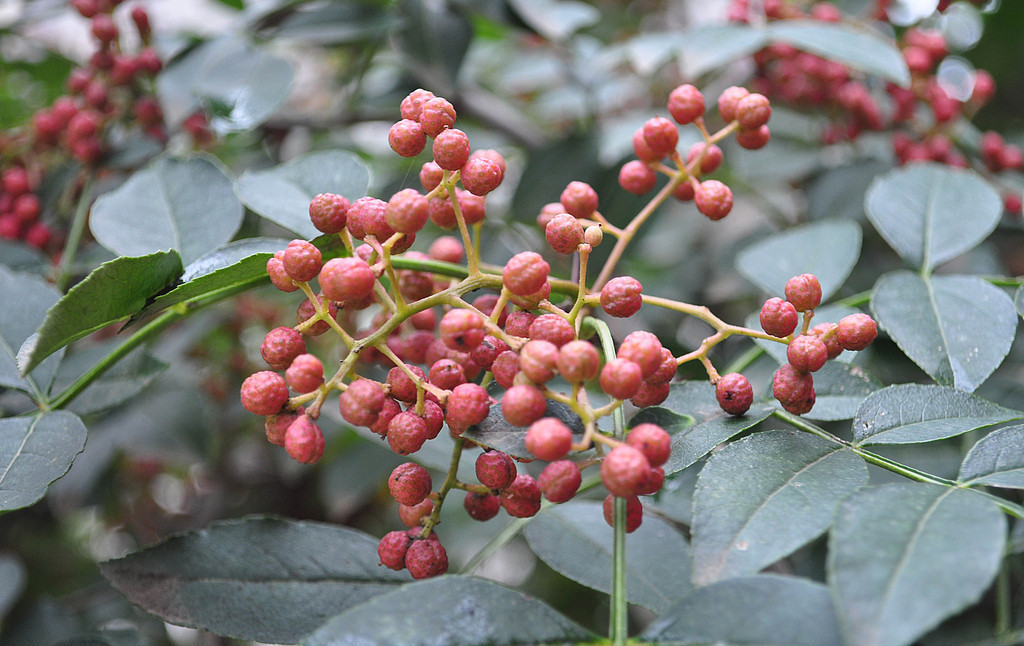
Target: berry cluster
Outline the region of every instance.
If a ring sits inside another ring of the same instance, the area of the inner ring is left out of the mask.
[[[671,441],[667,432],[650,423],[629,430],[602,430],[598,425],[628,402],[639,408],[665,402],[680,362],[699,359],[715,374],[706,353],[719,339],[710,340],[696,352],[677,358],[652,332],[633,330],[616,345],[608,332],[599,346],[583,332],[597,325],[590,312],[621,318],[633,316],[645,302],[640,282],[629,276],[610,277],[615,261],[610,259],[592,284],[587,277],[587,259],[606,233],[617,238],[612,256],[618,259],[640,220],[627,230],[614,227],[598,212],[598,195],[591,185],[574,180],[545,211],[545,237],[552,251],[577,257],[577,282],[556,279],[543,255],[533,251],[517,252],[498,269],[482,269],[474,234],[485,214],[485,196],[502,182],[506,162],[496,150],[472,151],[467,136],[455,127],[455,110],[447,100],[417,89],[402,102],[401,119],[389,131],[390,146],[401,156],[419,155],[431,137],[433,158],[420,167],[421,190],[400,189],[387,201],[322,193],[310,201],[309,217],[319,231],[337,236],[346,251],[339,257],[326,257],[314,243],[295,239],[266,262],[269,279],[280,291],[303,293],[296,325],[273,328],[265,336],[260,352],[268,367],[249,376],[241,386],[241,402],[248,411],[265,417],[266,437],[299,462],[316,463],[323,455],[326,440],[317,421],[328,396],[337,391],[341,418],[376,433],[399,455],[413,455],[446,427],[455,440],[452,470],[436,489],[426,469],[410,461],[394,470],[388,484],[407,529],[388,533],[378,546],[381,563],[420,578],[445,572],[448,558],[434,530],[447,494],[453,489],[465,490],[464,507],[472,519],[489,520],[503,510],[516,518],[536,515],[544,498],[557,504],[573,498],[582,483],[582,469],[597,468],[608,494],[607,510],[616,496],[627,500],[627,525],[631,532],[642,520],[640,497],[660,490]],[[655,121],[645,140],[679,163],[670,182],[692,186],[716,148],[712,142],[684,165],[674,150],[676,126]],[[721,100],[734,111],[722,133],[761,131],[771,109],[766,99],[732,87]],[[510,455],[486,446],[486,433],[464,435],[487,420],[496,420],[522,437],[525,450]],[[680,86],[668,104],[675,118],[703,126],[703,98],[693,86]],[[306,347],[306,338],[330,332],[345,346],[333,375]],[[443,229],[457,228],[460,235],[435,237],[426,253],[409,249],[429,221]],[[479,447],[475,482],[459,482],[456,467],[464,452]],[[516,462],[538,459],[547,463],[537,478],[517,470]],[[706,309],[668,301],[657,303],[703,315]],[[366,364],[381,364],[387,376],[374,379]],[[669,196],[665,191],[645,213]],[[602,401],[590,402],[599,388]],[[712,195],[698,185],[697,195]]]
[[[762,148],[771,139],[767,123],[771,115],[771,104],[765,96],[736,86],[725,89],[717,100],[718,109],[725,126],[714,134],[709,133],[704,122],[705,100],[703,95],[694,85],[684,84],[675,88],[668,97],[667,108],[672,118],[653,117],[633,134],[633,147],[637,159],[623,164],[618,177],[620,186],[631,193],[642,195],[652,190],[657,182],[657,173],[661,172],[669,177],[675,198],[681,201],[694,201],[699,211],[712,220],[719,220],[731,212],[733,200],[731,189],[719,180],[700,178],[705,174],[714,172],[722,163],[723,153],[717,143],[735,131],[738,145],[751,150]],[[705,140],[691,145],[684,160],[677,149],[679,134],[678,126],[691,124],[698,128]],[[666,158],[673,163],[674,168],[662,163]]]

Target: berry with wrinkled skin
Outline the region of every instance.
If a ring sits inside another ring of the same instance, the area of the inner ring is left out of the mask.
[[[645,122],[643,129],[645,141],[652,151],[666,155],[674,150],[678,142],[678,138],[679,134],[677,125],[670,120],[663,117],[654,117]]]
[[[469,492],[464,499],[463,506],[469,516],[474,520],[483,522],[491,519],[496,516],[501,507],[499,496],[494,494],[485,494],[473,492]]]
[[[693,122],[698,117],[703,116],[705,109],[705,101],[702,93],[694,85],[684,84],[673,89],[668,98],[667,107],[674,120],[681,125],[686,125]]]
[[[661,160],[665,155],[654,150],[649,146],[644,137],[644,130],[642,126],[633,133],[632,140],[634,152],[640,161],[645,162],[656,162]]]
[[[582,477],[578,466],[570,460],[558,460],[548,464],[537,478],[538,486],[544,497],[554,503],[563,503],[573,498],[581,485]]]
[[[299,416],[303,414],[304,409],[300,407],[297,411],[289,411],[267,416],[265,420],[265,433],[269,442],[275,445],[283,447],[285,442],[285,436],[287,429]]]
[[[782,365],[776,372],[773,378],[772,385],[773,396],[785,406],[790,403],[796,404],[805,401],[813,395],[813,379],[810,373],[799,371],[788,363]]]
[[[286,383],[297,393],[308,393],[317,389],[324,381],[324,369],[321,361],[313,355],[304,353],[297,356],[286,369],[285,376]]]
[[[751,130],[759,128],[767,123],[771,115],[771,107],[769,99],[761,94],[755,93],[751,93],[739,100],[736,105],[736,117],[742,129]]]
[[[584,242],[584,230],[578,219],[567,213],[561,213],[552,217],[545,227],[545,239],[555,252],[561,254],[571,254],[575,252],[578,246]]]
[[[484,388],[476,384],[470,383],[463,383],[454,387],[447,400],[445,408],[446,416],[449,426],[464,429],[481,422],[487,417],[491,402],[490,397]]]
[[[787,361],[797,370],[805,372],[815,372],[825,365],[828,358],[828,351],[824,342],[818,337],[809,334],[796,336],[789,344],[787,350]]]
[[[541,502],[541,492],[535,479],[527,474],[518,474],[512,484],[500,492],[500,504],[510,516],[521,518],[528,518],[534,516],[539,511]]]
[[[541,391],[534,386],[522,384],[514,385],[506,391],[501,400],[502,414],[506,421],[515,426],[528,426],[542,417],[546,410],[546,399]]]
[[[401,368],[396,366],[390,369],[387,378],[391,396],[400,401],[408,403],[415,402],[417,398],[417,385],[409,375]],[[426,381],[426,376],[422,369],[416,366],[407,366],[408,371],[413,373],[422,381]]]
[[[642,285],[635,278],[628,276],[621,276],[612,279],[603,286],[600,296],[600,301],[602,309],[611,316],[623,318],[629,317],[638,312],[642,304]]]
[[[437,437],[444,424],[444,412],[440,405],[436,402],[428,399],[424,403],[424,408],[422,417],[426,424],[427,439],[433,439]],[[415,412],[415,404],[410,404],[408,408],[408,412]]]
[[[404,157],[414,157],[425,149],[426,137],[418,120],[402,119],[391,126],[388,133],[388,142],[393,151]]]
[[[836,358],[842,353],[844,349],[839,343],[837,333],[838,326],[834,323],[820,323],[810,328],[809,334],[816,336],[824,342],[827,352],[827,358],[831,360]]]
[[[428,471],[421,465],[411,462],[406,462],[395,468],[390,475],[388,482],[389,491],[394,499],[399,503],[410,506],[417,505],[428,497],[432,488],[432,480]]]
[[[565,380],[571,383],[578,383],[588,381],[596,377],[600,369],[601,363],[599,351],[589,341],[569,341],[559,349],[557,361],[558,371]]]
[[[453,127],[457,115],[453,105],[445,99],[440,97],[435,97],[423,103],[419,119],[423,132],[429,136],[435,138],[445,130]]]
[[[664,402],[667,398],[670,392],[670,385],[668,382],[662,383],[654,383],[644,380],[637,394],[630,398],[630,402],[635,406],[639,408],[658,405]]]
[[[727,123],[736,119],[737,113],[737,108],[740,101],[751,93],[747,89],[736,86],[732,86],[725,89],[719,97],[717,103],[721,118]]]
[[[842,318],[838,323],[836,337],[840,346],[845,349],[856,351],[862,350],[872,343],[877,336],[877,324],[869,315],[861,313],[856,313]]]
[[[400,404],[392,397],[386,397],[383,406],[376,416],[376,419],[368,427],[371,431],[381,437],[386,439],[389,426],[391,422],[402,410]]]
[[[420,526],[423,518],[428,516],[433,512],[434,506],[434,502],[428,498],[416,505],[411,506],[399,504],[398,511],[399,516],[403,524],[410,528],[415,528]]]
[[[376,276],[368,264],[360,258],[352,257],[332,258],[324,264],[319,275],[319,282],[323,295],[330,300],[338,302],[363,299],[371,294],[376,280]]]
[[[267,273],[275,287],[280,290],[286,292],[293,292],[299,289],[299,285],[295,284],[285,269],[282,259],[283,253],[279,252],[272,257],[268,259],[266,267]]]
[[[703,142],[697,142],[691,146],[686,158],[687,167],[697,159],[701,158],[699,169],[695,169],[702,173],[711,173],[719,167],[723,160],[723,152],[718,146],[713,144],[709,145]]]
[[[799,318],[796,308],[791,302],[778,297],[772,297],[765,301],[761,309],[759,318],[762,329],[768,334],[778,337],[785,337],[793,333],[797,326]]]
[[[485,157],[475,157],[471,156],[460,170],[460,179],[465,189],[474,195],[481,196],[486,195],[498,187],[503,179],[503,170],[497,162]]]
[[[340,195],[328,193],[321,193],[312,199],[309,206],[309,213],[311,221],[316,229],[324,233],[338,233],[344,228],[347,220],[347,214],[350,204],[346,198]]]
[[[321,252],[312,244],[304,240],[292,240],[284,251],[281,260],[286,273],[295,281],[307,282],[317,276],[320,271],[322,263]]]
[[[275,328],[266,334],[260,349],[261,356],[273,370],[284,370],[290,365],[295,357],[305,352],[306,348],[304,340],[301,334],[292,328],[283,326]]]
[[[408,234],[413,234],[419,231],[427,222],[429,215],[427,198],[414,189],[408,188],[397,192],[388,201],[385,213],[385,218],[387,225],[397,232]]]
[[[641,450],[651,466],[656,467],[663,465],[669,459],[671,440],[669,434],[661,427],[652,423],[643,423],[631,428],[626,437],[626,444]]]
[[[412,541],[407,532],[398,530],[387,533],[380,541],[378,545],[377,551],[381,564],[390,569],[398,571],[405,569],[405,559],[407,551]]]
[[[627,335],[621,343],[617,351],[617,357],[637,363],[640,367],[644,378],[651,376],[658,370],[663,360],[661,341],[654,334],[641,330],[637,330]]]
[[[289,396],[287,386],[283,377],[272,371],[259,371],[249,376],[242,384],[240,392],[241,401],[244,408],[252,413],[264,416],[278,414],[287,402]]]
[[[405,564],[411,576],[417,580],[441,575],[448,571],[448,561],[446,551],[439,541],[427,539],[413,541],[406,553]]]
[[[316,307],[312,301],[306,298],[299,306],[296,311],[298,324],[301,325],[316,315]],[[317,336],[322,334],[328,330],[330,326],[326,320],[320,319],[305,329],[302,333],[308,336]],[[328,315],[332,318],[336,318],[338,311],[337,305],[332,301],[328,301]],[[320,301],[320,297],[316,297]]]
[[[631,533],[641,526],[643,518],[643,510],[642,503],[636,495],[626,496],[626,517],[625,528],[627,533]],[[605,499],[603,503],[603,516],[609,526],[614,526],[614,508],[615,496],[609,494]]]
[[[527,251],[514,255],[505,265],[503,269],[503,284],[511,293],[521,296],[527,296],[541,289],[547,281],[550,270],[549,265],[538,253]]]
[[[289,456],[301,463],[308,464],[316,463],[322,456],[325,448],[325,441],[321,429],[308,415],[300,415],[287,428],[284,440],[284,446]]]
[[[543,384],[554,377],[557,365],[559,350],[557,346],[548,341],[538,339],[529,341],[521,348],[518,357],[518,367],[531,381],[537,384]]]
[[[464,256],[464,249],[461,241],[455,237],[446,235],[439,237],[432,242],[428,250],[428,256],[432,259],[452,263],[457,263],[461,262]]]
[[[530,340],[543,340],[548,341],[559,347],[575,339],[575,329],[567,320],[558,314],[547,313],[539,316],[530,324],[529,335]]]
[[[486,335],[483,339],[470,353],[471,359],[484,370],[490,370],[491,367],[498,355],[510,349],[508,345],[500,339],[491,335]]]
[[[448,348],[463,352],[469,352],[479,345],[486,334],[483,317],[476,311],[458,308],[448,311],[441,319],[439,331],[442,340]]]
[[[662,360],[657,370],[645,378],[644,380],[652,384],[659,384],[666,383],[672,380],[677,373],[678,365],[675,357],[670,350],[666,348],[662,348],[661,353]]]
[[[347,227],[352,236],[357,239],[362,240],[366,235],[379,233],[384,222],[387,203],[382,200],[368,196],[357,199],[351,205],[347,213]],[[384,241],[390,236],[383,237]]]
[[[733,196],[730,188],[718,180],[707,180],[702,182],[695,193],[694,200],[699,211],[713,221],[719,220],[730,214],[733,204]]]
[[[637,495],[652,495],[658,492],[664,484],[665,475],[663,467],[652,466],[643,479],[637,489]]]
[[[771,136],[770,131],[767,125],[763,125],[758,128],[747,130],[742,129],[736,133],[735,140],[742,148],[750,150],[757,150],[763,147],[769,143]]]
[[[572,430],[557,418],[546,417],[533,422],[530,426],[525,437],[525,443],[527,450],[539,459],[551,462],[562,458],[570,451],[573,439]]]
[[[651,466],[643,452],[638,448],[627,445],[619,445],[605,456],[601,463],[601,480],[611,494],[621,497],[627,497],[635,494]]]
[[[797,400],[779,402],[786,411],[796,415],[802,415],[811,411],[816,401],[816,393],[812,385],[804,398]]]
[[[443,179],[443,170],[434,161],[430,161],[423,164],[419,173],[419,178],[422,186],[425,191],[431,191],[439,185]]]
[[[444,390],[451,390],[458,386],[466,382],[466,377],[465,370],[462,365],[450,359],[445,358],[435,361],[431,366],[428,373],[428,381],[432,384]]]
[[[640,366],[631,360],[620,358],[614,358],[606,363],[600,374],[599,383],[603,392],[616,399],[623,400],[631,398],[639,391],[643,379]]]
[[[598,194],[589,184],[578,181],[571,181],[563,191],[560,197],[560,201],[565,211],[575,217],[584,219],[588,218],[596,211],[598,204]]]
[[[739,373],[729,373],[721,377],[716,386],[716,398],[722,410],[731,415],[740,416],[748,411],[753,401],[753,393],[751,384],[745,376]]]
[[[349,423],[358,426],[369,426],[373,424],[378,414],[384,408],[385,396],[384,391],[378,383],[367,379],[360,378],[350,383],[346,389],[339,398],[339,409],[342,416]]]
[[[818,280],[813,274],[803,274],[790,278],[785,287],[785,298],[792,303],[798,312],[812,310],[820,304],[822,297],[822,290]]]
[[[508,389],[514,384],[515,377],[520,371],[520,358],[518,354],[513,351],[509,350],[499,354],[495,359],[490,368],[496,382],[503,388]]]
[[[475,464],[475,473],[480,483],[490,489],[499,490],[506,488],[513,482],[517,474],[517,468],[512,458],[503,452],[492,450],[481,453],[477,458]]]
[[[432,147],[434,160],[442,169],[452,171],[459,170],[467,163],[471,150],[467,135],[459,129],[451,128],[439,133],[434,140]]]
[[[419,120],[422,112],[423,105],[428,101],[435,98],[435,95],[429,91],[421,88],[413,91],[403,99],[400,105],[400,114],[403,119]]]

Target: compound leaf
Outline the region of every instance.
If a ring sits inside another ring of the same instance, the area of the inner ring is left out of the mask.
[[[0,512],[25,507],[35,503],[44,495],[49,485],[67,472],[75,458],[84,448],[87,432],[80,418],[72,413],[64,411],[52,411],[28,417],[15,417],[0,419]]]

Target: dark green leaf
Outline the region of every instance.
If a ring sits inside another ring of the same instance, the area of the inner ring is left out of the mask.
[[[265,171],[247,171],[236,181],[235,190],[244,204],[260,215],[305,238],[314,238],[321,234],[309,219],[309,201],[318,194],[326,192],[340,194],[353,201],[365,195],[369,181],[369,171],[364,163],[355,154],[344,151],[322,151],[300,156],[287,163]]]
[[[446,95],[450,88],[454,90],[456,78],[473,36],[473,28],[468,18],[452,4],[432,2],[428,0],[403,0],[397,4],[402,27],[393,34],[393,41],[404,54],[404,63],[438,93]]]
[[[1018,321],[1011,299],[1005,292],[975,276],[938,276],[924,277],[908,271],[897,271],[883,275],[876,284],[871,297],[871,308],[879,324],[892,338],[906,355],[938,383],[971,392],[978,388],[1001,363],[1009,351],[1015,335]]]
[[[910,85],[910,75],[902,54],[892,41],[867,28],[856,27],[848,23],[830,23],[808,20],[785,20],[771,23],[767,29],[770,41],[787,43],[798,48],[906,87]]]
[[[864,214],[864,197],[869,186],[875,177],[891,168],[892,164],[873,160],[869,160],[858,163],[846,164],[826,170],[811,180],[807,192],[807,210],[812,219],[838,218],[862,218]]]
[[[902,384],[887,387],[872,394],[860,405],[853,423],[854,437],[858,445],[881,444],[900,444],[926,442],[955,436],[976,429],[1012,420],[1024,418],[1024,412],[1005,408],[976,396],[946,387],[914,384]]]
[[[380,567],[376,549],[378,540],[355,530],[324,524],[269,518],[251,518],[218,523],[199,531],[182,534],[123,558],[99,564],[103,575],[134,604],[174,624],[201,628],[236,639],[294,643],[333,616],[409,580],[408,575]]]
[[[11,270],[41,272],[48,264],[47,259],[37,250],[19,241],[5,240],[0,239],[0,263]]]
[[[48,390],[61,357],[56,356],[45,362],[28,377],[22,377],[18,367],[18,352],[29,338],[33,336],[45,318],[47,312],[62,296],[52,285],[35,275],[15,273],[4,267],[0,267],[0,300],[4,305],[0,310],[0,386],[19,389],[33,394],[41,399]]]
[[[653,642],[687,646],[709,645],[728,646],[839,646],[842,642],[829,592],[823,585],[799,578],[770,575],[759,575],[750,577],[725,580],[696,590],[679,604],[662,615],[641,636]]]
[[[398,25],[398,18],[393,14],[382,10],[377,6],[359,3],[332,3],[323,5],[310,4],[297,6],[295,11],[273,26],[273,35],[277,38],[302,41],[323,45],[337,45],[371,40],[383,37]]]
[[[23,373],[30,370],[55,351],[95,331],[135,314],[143,308],[149,299],[169,287],[182,273],[181,258],[174,250],[137,257],[120,257],[101,265],[74,287],[58,302],[50,308],[30,350],[19,359]]]
[[[191,89],[194,94],[207,100],[215,114],[210,126],[221,132],[236,132],[250,130],[267,120],[282,106],[289,96],[294,75],[289,62],[278,56],[233,40],[232,47],[222,47],[210,52],[192,83]]]
[[[816,399],[813,409],[803,417],[810,419],[824,421],[835,421],[853,418],[866,397],[879,389],[882,385],[858,366],[829,361],[824,367],[814,374],[814,386],[816,393]]]
[[[692,464],[723,442],[767,418],[773,409],[769,406],[756,402],[744,416],[735,417],[723,412],[715,398],[715,389],[708,382],[686,381],[672,384],[668,399],[661,406],[647,408],[636,414],[630,421],[630,427],[643,423],[656,423],[672,434],[671,456],[663,468],[667,475],[677,472]]]
[[[815,274],[822,287],[823,301],[827,301],[844,283],[859,258],[862,238],[860,226],[853,220],[824,220],[786,230],[763,239],[745,248],[736,258],[737,269],[752,282],[770,294],[782,296],[787,282],[791,277],[806,273]]]
[[[555,41],[563,41],[580,29],[596,24],[601,18],[600,10],[589,4],[575,0],[510,0],[509,4],[524,22],[547,39]]]
[[[490,407],[487,418],[479,424],[469,428],[463,436],[486,447],[498,450],[520,459],[533,460],[534,456],[525,448],[525,436],[529,427],[515,426],[506,421],[502,413],[500,401]],[[573,431],[575,441],[581,441],[584,430],[583,421],[567,405],[551,400],[546,400],[545,417],[557,417]]]
[[[846,643],[851,646],[901,646],[912,643],[935,625],[978,600],[994,579],[1002,559],[1007,527],[1003,514],[991,501],[965,490],[922,483],[896,483],[857,491],[841,505],[830,535],[828,574]]]
[[[0,512],[29,506],[42,498],[50,484],[65,474],[75,458],[83,449],[88,431],[76,415],[63,411],[54,411],[27,417],[16,417],[0,419]]]
[[[233,191],[231,181],[212,158],[196,156],[180,160],[164,156],[157,159],[133,175],[119,188],[98,198],[93,206],[90,219],[90,228],[99,243],[118,255],[141,256],[158,251],[172,249],[179,252],[184,263],[189,263],[230,240],[241,223],[243,209]]]
[[[593,639],[592,635],[542,602],[519,592],[489,581],[469,577],[443,576],[410,584],[349,609],[335,617],[301,642],[305,646],[440,646],[477,646],[481,644],[539,644],[572,642]]]
[[[532,550],[553,569],[578,583],[605,593],[611,594],[613,555],[613,530],[604,519],[602,503],[578,501],[548,508],[536,516],[526,527],[525,536]],[[627,566],[627,599],[656,612],[664,611],[690,593],[690,549],[684,537],[669,524],[648,514],[639,528],[627,536],[626,552]]]
[[[169,365],[148,354],[145,347],[138,347],[130,352],[93,382],[65,408],[80,415],[104,410],[135,397],[159,376]],[[63,359],[54,381],[53,392],[60,393],[88,371],[124,341],[120,337],[104,342],[91,344]]]
[[[1024,488],[1024,425],[1014,425],[994,431],[977,442],[965,457],[961,466],[958,481],[968,485],[983,485],[1012,488]]]
[[[678,45],[681,49],[682,67],[686,70],[688,78],[696,78],[735,60],[748,56],[765,46],[769,42],[765,31],[746,25],[729,24],[727,25],[705,25],[689,30],[679,38]]]
[[[868,470],[862,459],[842,446],[812,435],[790,431],[769,431],[754,434],[733,443],[710,456],[700,475],[694,498],[692,533],[694,563],[693,580],[700,586],[724,579],[754,574],[819,536],[829,528],[836,508],[852,491],[867,484]]]
[[[26,583],[26,572],[22,563],[18,558],[11,554],[0,553],[0,625],[4,618],[21,595]]]
[[[944,165],[927,163],[910,165],[895,169],[875,179],[865,197],[865,210],[870,220],[889,245],[914,267],[928,270],[973,248],[991,233],[1002,215],[1002,202],[990,184],[972,171],[957,169]]]

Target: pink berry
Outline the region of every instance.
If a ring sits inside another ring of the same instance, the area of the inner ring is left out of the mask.
[[[501,400],[502,413],[505,420],[514,426],[528,426],[542,417],[546,410],[546,399],[540,389],[534,386],[522,384],[514,385],[506,391]]]
[[[797,326],[799,317],[795,306],[790,302],[777,297],[767,299],[761,309],[760,316],[760,323],[765,332],[775,337],[785,337],[793,333]]]
[[[286,292],[293,292],[299,289],[299,285],[295,284],[285,269],[282,259],[283,253],[279,252],[274,256],[268,259],[266,266],[267,273],[275,287],[280,290]]]
[[[434,160],[442,169],[452,171],[461,169],[467,162],[471,151],[468,138],[465,133],[457,129],[451,128],[445,130],[437,135],[433,143],[433,149]]]
[[[617,357],[638,363],[645,379],[656,372],[663,362],[662,347],[660,340],[653,333],[639,330],[629,334],[624,338],[617,351]]]
[[[584,230],[578,219],[567,213],[560,213],[550,219],[545,228],[545,239],[555,252],[561,254],[570,254],[575,252],[577,248],[584,240]]]
[[[647,144],[654,152],[666,155],[675,150],[678,140],[679,135],[677,125],[670,120],[663,117],[655,117],[648,120],[643,126],[644,138]]]
[[[240,394],[243,407],[251,413],[264,416],[278,414],[289,399],[288,389],[283,377],[272,371],[259,371],[248,377],[242,384]]]
[[[822,290],[818,280],[813,274],[802,274],[789,279],[785,287],[786,300],[792,303],[798,312],[812,310],[820,304],[822,297]]]
[[[722,410],[731,415],[740,416],[748,411],[753,401],[753,394],[752,387],[746,377],[739,373],[730,373],[721,377],[716,386],[716,398]]]
[[[314,226],[323,233],[339,233],[345,226],[350,203],[346,198],[336,194],[324,193],[316,195],[311,201],[309,207],[309,215]]]
[[[739,100],[736,105],[736,117],[742,129],[750,130],[759,128],[767,123],[771,115],[771,107],[769,99],[762,94],[752,93]]]
[[[736,120],[738,103],[742,99],[751,93],[743,87],[733,86],[725,89],[719,97],[717,104],[721,118],[727,123]]]
[[[526,518],[534,516],[540,510],[541,494],[538,484],[532,476],[525,474],[518,474],[512,484],[500,492],[500,504],[511,517]]]
[[[300,415],[288,427],[285,434],[284,446],[288,454],[297,461],[306,464],[312,464],[318,461],[322,457],[325,446],[325,441],[321,430],[318,425],[311,420],[308,415]]]
[[[428,381],[433,385],[445,390],[451,390],[461,384],[466,383],[466,377],[465,370],[462,365],[450,359],[445,358],[437,360],[432,363],[428,373]]]
[[[710,219],[716,221],[725,217],[731,211],[733,204],[733,196],[730,188],[718,180],[707,180],[702,182],[694,197],[695,203],[699,211]]]
[[[426,137],[418,120],[402,119],[390,127],[388,134],[388,141],[391,148],[399,155],[405,157],[414,157],[424,150]]]
[[[554,503],[563,503],[573,498],[581,485],[582,477],[578,466],[570,460],[558,460],[548,464],[537,478],[538,487],[546,499]]]
[[[480,196],[486,195],[498,187],[503,179],[503,169],[496,161],[483,157],[475,157],[471,156],[461,169],[460,179],[466,190],[475,195]]]
[[[440,324],[440,337],[448,348],[463,352],[468,352],[474,349],[483,339],[486,334],[483,317],[476,311],[461,308],[451,310],[442,317]]]
[[[395,468],[389,477],[388,483],[389,491],[394,499],[399,503],[410,506],[417,505],[428,497],[432,488],[432,480],[428,471],[421,465],[411,462],[406,462]]]
[[[620,445],[607,454],[601,462],[601,478],[607,490],[615,496],[624,497],[634,495],[650,467],[650,463],[642,451],[629,445]]]
[[[527,450],[538,458],[549,462],[561,459],[568,453],[571,448],[573,438],[571,430],[557,418],[547,417],[538,420],[531,424],[525,436],[525,442]]]
[[[400,112],[403,119],[419,120],[422,112],[423,104],[429,100],[434,99],[435,95],[430,91],[422,89],[416,89],[404,98],[400,105]]]
[[[412,506],[399,504],[398,510],[399,516],[403,524],[410,528],[416,528],[421,526],[422,519],[430,515],[433,511],[435,505],[431,499],[427,498],[418,504]]]
[[[694,85],[684,84],[675,88],[669,95],[667,107],[674,120],[682,126],[691,123],[698,117],[703,116],[705,109],[705,102],[702,94]]]
[[[514,255],[506,264],[503,270],[503,283],[507,289],[515,295],[525,296],[537,291],[546,283],[551,268],[538,253],[527,251]]]
[[[670,393],[670,384],[666,382],[664,383],[654,383],[644,379],[637,394],[630,398],[630,402],[638,408],[642,408],[659,405],[665,401]]]
[[[671,437],[662,427],[651,423],[642,423],[632,428],[627,435],[626,440],[627,445],[641,450],[651,466],[657,467],[662,465],[668,460],[671,446]]]
[[[394,452],[400,455],[406,455],[417,452],[428,439],[428,431],[425,419],[410,411],[404,411],[399,413],[389,422],[387,430],[387,440],[390,447]]]
[[[787,350],[787,361],[796,369],[803,372],[814,372],[823,367],[828,358],[828,351],[824,342],[816,336],[808,334],[795,337],[789,344]]]
[[[574,340],[563,345],[559,350],[557,361],[558,371],[565,380],[571,383],[579,383],[588,381],[596,377],[601,365],[600,353],[590,341]]]
[[[642,304],[642,285],[635,278],[627,276],[613,278],[607,282],[601,290],[600,301],[602,309],[609,315],[622,318],[629,317],[638,312]]]
[[[384,406],[386,396],[380,384],[371,380],[359,378],[350,383],[339,398],[339,407],[342,417],[351,424],[358,426],[371,426]]]
[[[312,354],[299,354],[288,367],[285,374],[286,383],[297,393],[309,393],[319,388],[324,381],[324,368],[320,360]]]
[[[332,301],[341,302],[349,300],[357,300],[367,297],[372,293],[376,278],[375,274],[366,262],[359,258],[354,257],[332,258],[324,264],[319,275],[319,282],[324,296]]]
[[[385,219],[389,227],[399,233],[413,234],[419,231],[426,224],[429,215],[427,198],[414,189],[409,188],[396,192],[388,202],[385,213]]]
[[[839,344],[845,349],[856,351],[862,350],[872,343],[877,336],[877,324],[869,315],[858,313],[841,318],[839,322],[836,336]]]
[[[626,496],[626,519],[625,526],[627,534],[637,530],[642,523],[643,515],[643,509],[642,504],[636,495]],[[603,515],[606,521],[610,526],[614,526],[614,509],[615,495],[609,494],[605,499],[603,503]]]
[[[571,181],[563,191],[560,198],[561,204],[566,212],[578,218],[589,218],[598,207],[598,196],[596,192],[589,184],[578,181]]]
[[[640,366],[634,362],[623,358],[614,358],[606,363],[601,371],[599,382],[602,390],[611,397],[621,400],[625,400],[634,396],[640,388],[643,379]]]
[[[446,551],[438,540],[423,539],[425,540],[414,540],[407,550],[405,558],[405,564],[412,578],[419,580],[444,574],[448,568],[448,560]]]
[[[693,163],[696,159],[701,158],[699,169],[699,173],[711,173],[719,167],[723,160],[723,151],[716,145],[699,142],[692,145],[686,157],[686,162],[688,166]]]
[[[419,116],[419,120],[424,133],[429,136],[435,138],[446,129],[452,128],[456,119],[456,112],[452,104],[442,97],[435,97],[424,102]]]
[[[745,149],[752,150],[757,150],[764,147],[771,139],[770,130],[767,125],[763,125],[758,128],[749,130],[742,129],[736,133],[735,139],[738,145]]]
[[[380,540],[377,550],[381,565],[393,570],[399,571],[405,568],[405,557],[412,540],[406,531],[393,531],[388,533]]]
[[[273,370],[284,370],[290,365],[295,357],[305,352],[305,343],[301,334],[292,328],[288,327],[278,327],[267,333],[261,346],[261,356]]]
[[[285,435],[289,426],[305,411],[301,406],[297,411],[285,411],[265,417],[265,434],[269,442],[275,445],[283,447],[285,444]]]
[[[454,387],[446,402],[445,409],[446,418],[450,426],[463,429],[480,423],[487,417],[491,403],[490,397],[484,388],[474,383],[463,383]]]
[[[529,336],[531,340],[546,340],[559,347],[575,339],[575,328],[564,318],[558,314],[549,313],[538,316],[530,325]]]
[[[292,240],[284,251],[282,261],[285,270],[292,279],[299,282],[308,282],[319,274],[322,264],[322,259],[320,250],[312,244],[304,240]]]
[[[537,339],[529,341],[522,347],[518,356],[518,367],[534,384],[543,384],[554,377],[557,367],[559,348],[549,341]]]
[[[624,190],[637,195],[641,195],[650,191],[655,187],[657,180],[657,175],[647,164],[640,160],[631,160],[621,167],[618,177],[619,184]]]
[[[501,490],[507,488],[514,480],[517,475],[517,469],[515,463],[510,456],[502,452],[493,450],[481,453],[475,463],[475,470],[477,478],[482,485],[494,490]]]

